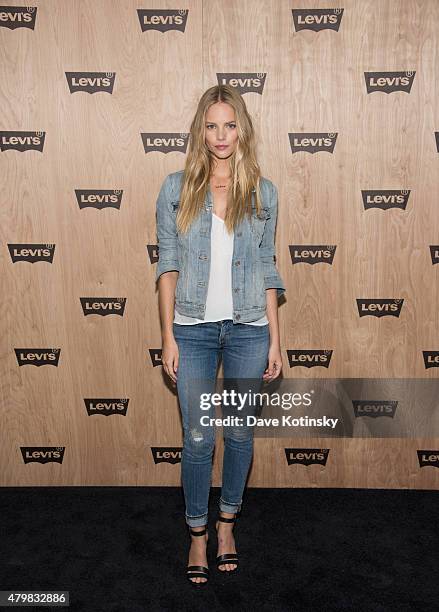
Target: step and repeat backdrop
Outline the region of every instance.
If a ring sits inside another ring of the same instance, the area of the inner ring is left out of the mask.
[[[277,265],[287,289],[279,308],[284,388],[320,396],[320,415],[339,417],[339,427],[312,423],[307,402],[283,409],[291,418],[281,431],[270,427],[257,435],[248,486],[404,488],[435,489],[439,487],[439,326],[438,314],[439,252],[439,166],[438,45],[439,3],[435,0],[345,0],[338,6],[322,0],[189,0],[182,3],[123,0],[37,0],[28,6],[0,4],[1,318],[1,414],[1,485],[180,485],[182,430],[177,394],[162,369],[156,269],[158,254],[155,214],[157,194],[166,175],[184,168],[190,124],[201,94],[214,84],[229,84],[240,91],[255,122],[261,172],[277,186],[279,195],[276,241]],[[212,484],[221,485],[222,430],[218,427]]]

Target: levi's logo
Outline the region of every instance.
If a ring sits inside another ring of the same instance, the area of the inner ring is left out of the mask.
[[[8,249],[13,263],[20,262],[20,261],[32,263],[44,261],[45,262],[52,263],[54,254],[55,246],[54,244],[27,243],[25,244],[8,244]]]
[[[46,132],[42,131],[33,132],[31,131],[0,131],[0,149],[2,152],[8,150],[15,150],[21,152],[32,150],[42,152],[44,145]]]
[[[44,464],[51,462],[54,462],[62,464],[65,450],[65,447],[20,447],[23,459],[25,464],[32,462]]]
[[[332,264],[336,248],[336,245],[289,245],[289,248],[292,264],[301,263],[307,263],[311,265],[318,263],[323,263]]]
[[[439,263],[439,245],[431,245],[429,246],[430,250],[430,253],[432,261],[432,265]]]
[[[313,9],[292,9],[292,14],[296,32],[302,30],[308,29],[316,32],[327,29],[338,31],[340,26],[344,10],[341,8],[323,9],[319,8]]]
[[[115,80],[115,72],[65,72],[70,92],[73,93],[82,91],[91,94],[99,92],[106,92],[112,94]]]
[[[308,466],[313,464],[326,465],[329,452],[329,449],[300,448],[284,448],[288,465],[297,464]]]
[[[80,300],[82,306],[83,312],[85,316],[93,314],[104,316],[111,314],[115,314],[123,316],[125,308],[126,300],[128,298],[120,297],[81,297]]]
[[[8,28],[13,30],[22,27],[34,30],[37,12],[37,7],[5,6],[0,6],[0,27]]]
[[[151,447],[151,450],[155,465],[156,464],[166,462],[172,464],[176,464],[181,462],[181,457],[182,447]]]
[[[155,367],[163,365],[162,360],[162,350],[161,348],[159,349],[149,349],[150,358],[152,363],[153,367]]]
[[[189,9],[137,9],[137,12],[142,32],[149,30],[156,30],[162,33],[171,30],[175,30],[184,32],[186,26]]]
[[[398,299],[394,298],[383,298],[369,299],[357,298],[356,301],[360,318],[368,315],[377,317],[392,316],[399,317],[404,300],[403,298]]]
[[[174,151],[177,151],[182,153],[186,153],[188,142],[189,134],[185,133],[141,133],[141,136],[145,153],[156,151],[167,153]]]
[[[419,466],[422,467],[426,466],[439,467],[439,450],[417,450],[417,454],[419,462]]]
[[[107,398],[84,398],[84,402],[86,407],[87,413],[90,416],[96,414],[107,416],[117,414],[126,416],[129,400],[128,398],[119,399]]]
[[[439,351],[422,351],[423,355],[425,369],[431,368],[434,367],[439,367]]]
[[[147,244],[147,250],[149,258],[151,264],[155,263],[159,261],[159,246],[156,244]]]
[[[364,208],[366,210],[373,208],[377,208],[383,210],[398,208],[404,210],[406,209],[411,190],[361,190]]]
[[[288,133],[292,153],[303,152],[308,152],[312,154],[318,152],[327,151],[325,152],[333,153],[338,133]]]
[[[107,190],[75,189],[76,198],[80,209],[87,208],[95,208],[99,210],[106,208],[111,208],[120,209],[123,192],[123,190],[115,190],[117,189]]]
[[[17,360],[19,366],[32,365],[39,367],[45,365],[52,365],[57,367],[58,365],[61,348],[14,348]]]
[[[237,89],[240,93],[242,95],[249,92],[254,92],[262,95],[265,83],[266,73],[217,73],[218,85],[229,85]]]
[[[394,400],[352,400],[355,417],[365,416],[375,418],[385,416],[392,418],[395,416],[398,401]]]
[[[398,91],[410,93],[416,71],[406,71],[404,72],[364,72],[367,94],[379,91],[389,94]]]
[[[301,366],[309,368],[320,366],[328,368],[332,357],[332,350],[325,350],[287,350],[287,355],[290,368],[293,367]]]

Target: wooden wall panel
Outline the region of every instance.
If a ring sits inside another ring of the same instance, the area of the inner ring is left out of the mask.
[[[176,398],[160,367],[154,367],[148,350],[161,347],[154,263],[149,260],[146,245],[155,245],[155,201],[164,176],[185,166],[182,152],[144,152],[141,132],[187,132],[201,93],[217,82],[217,73],[266,73],[263,93],[244,93],[258,136],[258,153],[263,175],[271,179],[279,189],[279,216],[276,240],[278,267],[287,284],[286,301],[279,309],[285,378],[437,378],[437,368],[424,369],[422,350],[438,350],[438,266],[432,266],[428,245],[439,243],[438,196],[438,154],[433,133],[439,130],[437,98],[439,4],[434,0],[346,0],[339,30],[295,30],[291,10],[296,6],[282,0],[190,0],[180,7],[187,10],[185,31],[141,31],[136,9],[175,9],[173,2],[38,0],[35,29],[0,27],[0,96],[2,111],[0,131],[46,131],[44,152],[3,150],[0,154],[2,299],[0,303],[1,361],[1,485],[179,485],[179,463],[154,462],[151,448],[182,447],[181,422]],[[258,439],[249,486],[357,487],[437,489],[439,470],[418,467],[416,449],[439,449],[439,439],[369,439]],[[416,70],[411,93],[366,93],[364,72]],[[65,72],[115,72],[113,93],[70,93]],[[334,153],[291,153],[288,132],[337,132]],[[364,210],[361,191],[375,189],[411,189],[407,209]],[[292,265],[288,246],[304,244],[337,245],[333,265]],[[397,296],[405,301],[400,317],[359,317],[355,299]],[[7,244],[54,243],[53,263],[12,263]],[[84,316],[79,299],[85,296],[126,297],[124,316]],[[120,208],[79,208],[74,189],[124,190]],[[287,349],[333,349],[330,368],[289,368]],[[60,347],[59,366],[18,366],[15,347]],[[327,465],[286,465],[284,447],[331,448]],[[88,416],[83,398],[129,398],[126,416]],[[58,447],[65,447],[63,463],[24,463],[19,447]],[[223,443],[218,432],[213,484],[219,485]],[[322,0],[301,0],[300,9],[328,8]]]

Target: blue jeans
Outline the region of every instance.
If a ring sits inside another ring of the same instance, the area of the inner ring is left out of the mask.
[[[214,393],[219,359],[222,355],[224,379],[259,379],[262,387],[262,376],[267,366],[270,339],[268,325],[256,326],[233,323],[230,318],[220,321],[186,325],[173,324],[173,333],[179,349],[179,360],[177,372],[177,389],[183,425],[184,441],[182,452],[181,473],[186,507],[185,514],[186,523],[192,527],[205,526],[208,516],[208,502],[211,484],[212,459],[215,442],[215,424],[192,428],[196,419],[200,417],[200,403],[195,402],[191,396],[191,380],[203,380],[204,392]],[[253,453],[253,427],[226,427],[224,431],[223,477],[219,509],[224,512],[235,513],[241,509],[243,493]]]

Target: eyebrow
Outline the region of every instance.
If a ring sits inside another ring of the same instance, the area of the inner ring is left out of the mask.
[[[218,125],[215,122],[211,121],[206,121],[206,124],[211,124]],[[236,123],[236,121],[235,120],[232,120],[228,121],[223,123]]]

